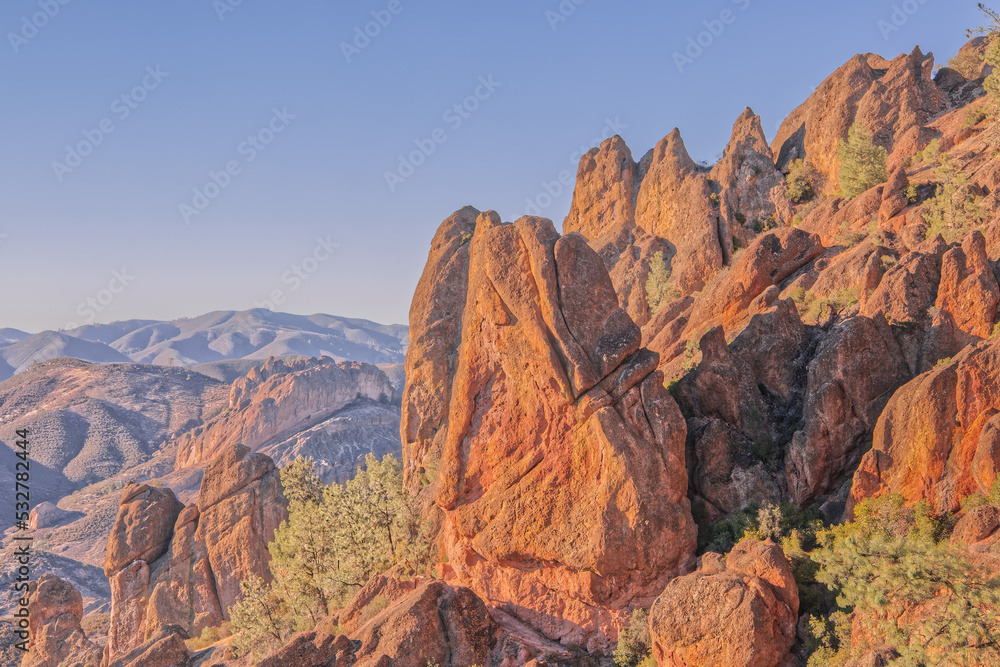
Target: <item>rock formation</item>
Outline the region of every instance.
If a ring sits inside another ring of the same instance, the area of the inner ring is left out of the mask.
[[[688,570],[693,557],[694,529],[685,495],[687,484],[683,461],[684,424],[676,405],[664,389],[655,354],[640,348],[640,331],[621,308],[603,261],[578,233],[559,237],[548,220],[524,218],[513,224],[501,224],[495,213],[480,214],[469,247],[469,275],[458,348],[438,357],[454,357],[454,375],[432,387],[451,386],[442,452],[433,488],[439,506],[445,511],[444,546],[455,580],[553,638],[604,650],[612,643],[630,604],[652,599],[670,577]],[[416,470],[426,447],[403,432],[407,470]],[[446,220],[442,233],[466,234]],[[455,313],[455,304],[441,301],[442,315]],[[412,387],[416,375],[410,375],[409,396],[430,391]],[[417,341],[422,337],[421,321],[411,322]]]
[[[889,493],[900,493],[910,503],[926,499],[936,512],[958,511],[961,499],[976,492],[988,492],[1000,468],[1000,340],[995,339],[969,346],[949,363],[922,374],[899,389],[888,402],[875,427],[872,449],[866,453],[854,478],[851,493],[852,505],[866,498]]]
[[[890,170],[900,165],[921,148],[922,129],[932,117],[946,108],[944,97],[932,80],[934,59],[916,48],[910,53],[888,61],[874,54],[856,55],[824,81],[811,96],[785,119],[771,144],[779,169],[785,170],[792,159],[803,158],[816,167],[825,179],[824,191],[831,193],[837,190],[837,147],[839,140],[846,139],[849,128],[856,122],[874,137],[875,142],[888,150]]]
[[[650,614],[650,626],[653,643],[653,653],[659,667],[686,667],[696,665],[724,665],[734,667],[777,667],[785,662],[794,643],[799,601],[797,586],[781,548],[773,543],[746,539],[737,544],[725,559],[714,554],[706,555],[697,571],[672,580],[653,605]]]
[[[184,435],[178,442],[177,467],[185,468],[205,465],[226,448],[238,444],[245,445],[253,451],[262,451],[282,461],[290,449],[295,451],[293,435],[322,423],[360,397],[388,403],[395,395],[387,376],[375,366],[361,363],[311,359],[288,363],[272,358],[234,382],[230,393],[229,410],[207,424]],[[352,470],[356,462],[354,455],[342,464]],[[290,455],[286,463],[296,456]]]
[[[22,667],[59,667],[63,665],[97,665],[100,661],[100,647],[89,641],[81,627],[83,612],[82,596],[70,583],[49,574],[43,574],[38,581],[31,582],[29,586],[28,603],[30,643],[28,652],[20,662]]]
[[[183,509],[171,490],[132,484],[123,491],[121,507],[110,536],[105,570],[112,584],[112,621],[105,650],[105,666],[136,658],[137,649],[171,651],[177,645],[170,635],[198,636],[203,628],[219,626],[228,616],[228,608],[240,599],[239,583],[253,574],[269,580],[267,545],[286,514],[279,473],[270,459],[262,454],[251,454],[247,446],[228,446],[206,469],[197,503]]]

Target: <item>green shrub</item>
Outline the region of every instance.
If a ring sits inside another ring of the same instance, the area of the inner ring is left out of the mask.
[[[680,297],[680,292],[670,284],[671,273],[667,265],[666,260],[662,251],[656,251],[650,261],[645,288],[647,303],[651,314],[656,314],[661,308]]]
[[[432,558],[432,528],[422,519],[415,500],[402,490],[402,465],[389,454],[380,461],[372,454],[367,455],[364,466],[347,484],[324,486],[316,473],[312,459],[298,459],[281,471],[285,496],[289,499],[289,516],[280,525],[269,548],[271,558],[269,567],[275,581],[267,585],[258,576],[240,583],[244,598],[231,608],[232,627],[236,635],[233,642],[238,654],[262,654],[282,643],[292,632],[310,628],[333,610],[340,607],[375,574],[400,563],[410,571],[425,570]]]
[[[614,666],[619,667],[640,667],[651,655],[652,644],[649,627],[649,613],[644,609],[637,609],[632,612],[629,624],[619,635],[619,640],[613,654]]]
[[[810,164],[801,159],[795,159],[789,166],[789,171],[786,177],[786,194],[791,203],[802,203],[812,200],[815,196],[820,173]]]
[[[738,223],[742,225],[746,223],[746,216],[742,213],[738,211],[734,213],[734,216]]]
[[[967,177],[949,157],[941,155],[940,164],[934,171],[935,176],[940,179],[935,196],[924,204],[924,218],[928,225],[926,236],[931,238],[940,233],[948,243],[957,241],[972,229],[980,227],[985,223],[987,214],[981,197],[976,195]]]
[[[966,552],[947,543],[947,521],[932,515],[926,501],[907,508],[901,495],[892,495],[864,500],[855,507],[855,522],[831,528],[821,535],[821,546],[811,556],[821,566],[816,578],[837,593],[836,603],[844,614],[852,613],[865,624],[867,638],[851,638],[849,634],[837,632],[837,648],[822,646],[831,633],[817,632],[819,647],[809,665],[837,664],[854,639],[860,650],[884,646],[898,652],[900,665],[938,665],[993,664],[1000,656],[1000,580],[972,562]],[[906,613],[918,607],[921,613]]]
[[[871,136],[856,122],[850,129],[847,141],[841,140],[838,145],[838,154],[839,164],[838,177],[842,195],[850,199],[887,180],[886,166],[887,152],[885,148],[875,145]]]

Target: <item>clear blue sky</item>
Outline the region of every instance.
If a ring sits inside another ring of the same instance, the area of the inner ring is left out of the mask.
[[[434,232],[441,220],[467,203],[514,220],[565,170],[575,171],[574,155],[598,138],[612,119],[637,158],[678,125],[695,160],[715,161],[744,105],[756,109],[770,138],[782,119],[831,72],[858,51],[893,56],[919,45],[945,62],[965,41],[964,29],[980,22],[975,3],[962,0],[887,1],[717,0],[698,2],[563,0],[564,17],[558,0],[298,2],[253,0],[5,0],[0,8],[0,84],[5,96],[0,116],[0,325],[33,331],[84,322],[89,309],[99,322],[133,318],[169,319],[219,309],[247,309],[280,289],[280,310],[305,314],[321,312],[403,323]],[[730,21],[697,58],[680,72],[673,57],[725,10]],[[399,169],[399,156],[417,150],[418,139],[435,151],[391,190],[384,174]],[[386,23],[367,44],[346,56],[343,48],[372,18],[373,11]],[[210,171],[228,187],[207,189],[215,197],[187,223],[179,205],[205,205],[193,193],[211,183]],[[571,199],[569,188],[542,211],[560,226]],[[912,13],[888,34],[879,28],[904,3]],[[81,144],[86,155],[77,161],[65,148]],[[479,92],[462,112],[445,112]],[[339,245],[328,251],[316,239]]]

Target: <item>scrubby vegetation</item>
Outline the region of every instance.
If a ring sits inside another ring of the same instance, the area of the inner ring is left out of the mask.
[[[928,239],[940,233],[948,243],[961,239],[969,231],[983,225],[986,220],[986,214],[981,195],[951,158],[942,154],[938,159],[938,165],[933,172],[940,182],[937,187],[935,196],[924,204],[924,219],[928,224],[927,235]]]
[[[885,148],[875,145],[871,136],[856,122],[850,129],[847,141],[841,140],[838,146],[838,154],[839,164],[838,177],[842,195],[850,199],[885,181],[887,177],[886,168],[887,152]]]
[[[619,636],[619,640],[613,654],[614,666],[619,667],[655,667],[656,663],[651,654],[652,644],[649,626],[649,615],[646,609],[638,609],[632,612],[629,625],[623,629]]]
[[[948,544],[949,517],[934,517],[924,501],[908,508],[900,495],[894,495],[863,501],[855,509],[856,521],[826,530],[820,536],[820,544],[811,557],[820,566],[816,578],[836,593],[837,610],[826,618],[814,617],[810,626],[814,636],[809,667],[840,666],[863,651],[888,646],[899,656],[893,665],[951,665],[994,664],[1000,657],[1000,580],[973,564],[966,552]]]
[[[795,159],[789,166],[789,170],[786,176],[786,194],[791,203],[804,203],[813,199],[816,195],[819,172],[810,164],[801,159]]]
[[[424,571],[431,559],[431,530],[421,516],[413,498],[402,491],[402,465],[389,454],[381,461],[369,453],[364,469],[344,485],[323,485],[310,458],[296,460],[280,472],[285,495],[289,500],[289,518],[281,524],[269,549],[271,554],[270,569],[275,581],[268,583],[256,577],[240,583],[244,599],[230,609],[235,647],[240,654],[261,654],[279,645],[293,632],[311,627],[333,610],[342,606],[373,575],[400,564],[412,572]]]
[[[669,282],[671,273],[662,251],[656,251],[650,261],[647,279],[645,285],[647,303],[652,314],[656,313],[663,307],[680,296],[679,291]]]

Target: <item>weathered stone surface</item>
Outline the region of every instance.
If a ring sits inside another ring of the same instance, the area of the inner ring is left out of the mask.
[[[429,482],[438,466],[448,427],[448,407],[456,361],[455,352],[461,338],[462,315],[465,309],[469,269],[469,245],[480,211],[467,206],[454,214],[442,223],[434,237],[425,267],[417,286],[409,313],[410,341],[405,368],[407,382],[403,393],[401,435],[404,450],[405,484],[412,491],[418,490],[424,477]]]
[[[962,544],[974,551],[985,551],[1000,540],[1000,507],[986,504],[972,509],[965,513],[955,526],[950,539],[951,544]]]
[[[611,645],[632,601],[652,598],[670,576],[686,571],[693,558],[694,528],[686,498],[687,481],[683,461],[684,423],[656,368],[656,356],[640,349],[640,331],[622,309],[603,262],[579,234],[559,237],[548,220],[527,218],[502,226],[494,214],[479,217],[471,243],[469,286],[451,390],[447,435],[435,486],[438,505],[445,511],[444,547],[457,583],[468,586],[488,603],[501,605],[551,638],[602,650]],[[420,451],[404,450],[409,464]]]
[[[636,202],[635,222],[638,227],[669,242],[673,248],[669,261],[673,283],[684,295],[698,290],[727,262],[731,252],[732,242],[727,225],[722,224],[719,212],[713,205],[710,198],[712,192],[707,175],[691,158],[687,152],[679,131],[675,129],[642,158],[639,169],[641,180]]]
[[[182,507],[170,488],[158,488],[147,485],[130,484],[123,489],[120,507],[113,529],[109,536],[105,566],[105,574],[110,578],[131,562],[139,560],[153,562],[167,551],[173,525]]]
[[[872,449],[864,457],[854,478],[851,493],[851,505],[865,498],[898,492],[909,502],[926,499],[936,512],[958,511],[961,499],[976,492],[987,492],[996,478],[1000,460],[1000,340],[991,340],[969,346],[949,364],[923,373],[899,389],[891,398],[877,422]]]
[[[356,667],[376,667],[387,658],[393,667],[425,667],[429,663],[443,665],[490,665],[490,654],[498,640],[499,628],[490,616],[483,601],[467,588],[453,587],[441,581],[429,581],[421,584],[411,593],[389,605],[358,630],[355,636],[361,644],[356,653]]]
[[[30,641],[29,648],[20,663],[24,667],[58,667],[62,665],[85,664],[97,665],[100,661],[101,651],[99,647],[88,640],[81,627],[83,612],[82,596],[71,584],[50,574],[43,574],[40,579],[29,584],[28,605]]]
[[[797,587],[781,548],[773,543],[747,539],[739,543],[728,556],[723,569],[713,562],[703,563],[703,569],[671,581],[650,610],[650,623],[654,656],[661,667],[687,667],[695,665],[723,665],[737,667],[778,667],[786,660],[793,645],[799,604]]]
[[[172,626],[168,626],[157,631],[147,640],[132,648],[127,654],[116,656],[110,653],[106,646],[102,667],[188,667],[190,654],[184,641],[185,637],[182,630]]]
[[[940,285],[937,292],[936,307],[949,314],[953,321],[956,331],[962,338],[961,343],[965,344],[975,339],[987,338],[991,335],[996,317],[997,306],[1000,301],[1000,289],[986,253],[986,240],[981,232],[975,231],[966,237],[960,247],[951,248],[942,256]]]
[[[693,334],[721,324],[727,331],[738,330],[738,324],[746,318],[746,312],[753,300],[771,286],[779,284],[821,254],[823,250],[819,237],[795,228],[780,228],[757,239],[739,256],[731,268],[717,278],[706,288],[695,302],[687,327],[687,333]]]
[[[874,425],[883,407],[894,391],[910,377],[902,352],[885,320],[880,316],[869,318],[859,316],[848,319],[838,326],[823,341],[809,366],[803,418],[804,428],[794,434],[787,453],[785,470],[789,496],[796,502],[804,505],[831,490],[834,483],[857,462],[865,438]]]
[[[173,514],[175,520],[166,534],[165,549],[144,549],[142,553],[159,554],[150,560],[133,559],[123,568],[116,567],[110,548],[105,570],[111,573],[111,620],[105,652],[105,664],[132,665],[144,652],[168,663],[178,655],[171,633],[197,637],[205,627],[217,627],[228,618],[228,608],[240,599],[239,583],[253,574],[270,580],[268,544],[287,512],[278,471],[269,457],[238,445],[227,449],[206,468],[198,503]],[[143,508],[155,517],[163,510],[149,501],[149,490],[161,491],[160,505],[176,503],[170,490],[133,488],[128,486],[111,536],[120,553],[139,553],[136,543],[145,544],[146,537],[126,528],[145,525]]]
[[[760,118],[748,106],[734,124],[731,138],[720,161],[711,169],[710,179],[719,184],[719,213],[727,226],[731,237],[737,238],[746,246],[763,228],[785,225],[791,218],[791,207],[786,195],[786,185],[784,175],[776,169],[773,155],[762,130]],[[743,223],[736,217],[741,214]]]
[[[284,646],[258,663],[256,667],[352,667],[355,663],[356,646],[348,637],[342,634],[336,636],[316,631],[302,631],[292,636]]]
[[[872,54],[856,55],[824,81],[811,96],[785,119],[771,144],[780,169],[785,169],[792,159],[804,158],[818,169],[824,178],[823,192],[832,193],[837,189],[837,143],[846,138],[850,126],[856,121],[890,152],[890,171],[904,163],[916,151],[902,141],[911,130],[922,128],[932,117],[945,108],[944,97],[932,80],[933,58],[916,48],[913,52],[899,56],[890,62]]]
[[[239,582],[253,575],[270,580],[268,565],[270,557],[267,547],[276,529],[287,516],[286,504],[282,491],[279,471],[267,456],[250,452],[249,448],[238,444],[222,452],[206,469],[197,505],[200,513],[194,539],[205,544],[212,571],[215,575],[218,600],[224,614],[228,619],[228,608],[240,599]]]
[[[638,166],[633,159],[631,152],[621,137],[616,135],[590,151],[581,158],[571,209],[563,223],[563,234],[578,232],[587,238],[602,257],[601,247],[609,242],[613,245],[623,233],[634,227],[636,199],[638,180]]]

